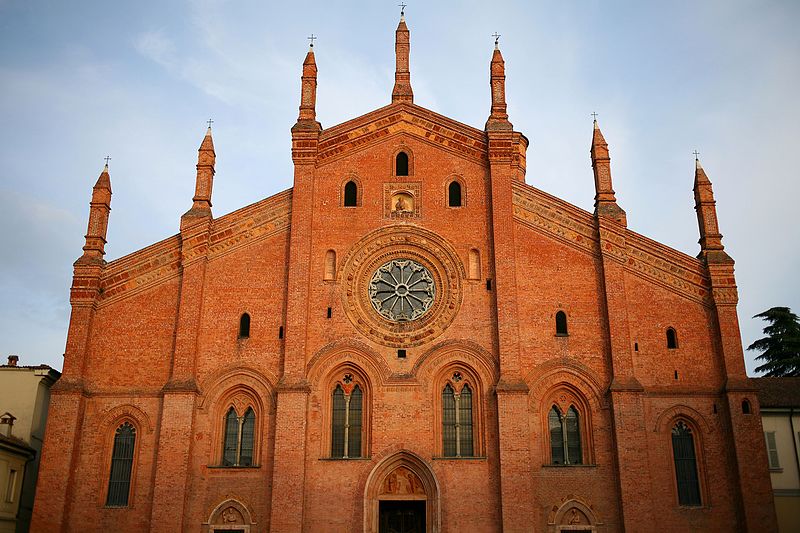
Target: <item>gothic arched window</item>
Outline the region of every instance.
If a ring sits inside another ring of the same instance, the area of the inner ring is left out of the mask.
[[[567,314],[563,311],[558,311],[555,316],[556,334],[558,336],[568,336],[567,318]]]
[[[135,447],[136,430],[130,423],[126,421],[116,429],[114,438],[107,498],[106,505],[116,507],[124,507],[128,505]]]
[[[358,204],[358,187],[355,181],[350,181],[346,182],[344,189],[344,207],[356,207]]]
[[[683,506],[701,506],[700,490],[694,440],[691,428],[684,421],[679,421],[673,427],[671,433],[673,454],[679,504]]]
[[[666,330],[666,334],[667,348],[670,349],[677,349],[678,345],[677,336],[676,332],[674,328],[671,327]]]
[[[395,176],[409,176],[409,158],[407,153],[400,151],[396,156],[396,169]]]
[[[442,421],[443,457],[469,457],[474,456],[473,427],[473,413],[472,390],[466,382],[458,393],[449,382],[442,391]],[[458,372],[453,376],[460,376]],[[456,377],[455,381],[460,380]]]
[[[239,416],[232,405],[225,415],[222,465],[231,467],[242,466],[253,466],[256,417],[252,407],[248,407],[243,416]]]
[[[338,382],[332,395],[332,424],[331,447],[331,457],[340,458],[362,457],[362,419],[363,391],[357,383],[348,393]],[[348,373],[343,380],[352,382],[352,376]]]
[[[459,182],[454,180],[449,184],[448,189],[448,207],[462,207],[462,188]]]
[[[249,338],[250,334],[250,315],[247,313],[243,313],[240,318],[239,331],[239,338],[243,339],[245,338]]]
[[[570,406],[565,415],[558,408],[555,404],[550,410],[548,416],[548,424],[550,435],[551,464],[583,464],[579,414],[575,406]]]

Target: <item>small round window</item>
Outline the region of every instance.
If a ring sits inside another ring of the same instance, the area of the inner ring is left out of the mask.
[[[375,272],[369,284],[369,295],[373,308],[382,316],[392,321],[399,322],[416,320],[425,314],[432,306],[435,295],[435,284],[432,276],[428,269],[416,261],[404,259],[398,259],[386,263]]]

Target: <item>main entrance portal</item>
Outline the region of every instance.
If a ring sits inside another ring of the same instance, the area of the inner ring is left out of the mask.
[[[425,533],[426,529],[425,518],[426,512],[424,500],[404,500],[400,501],[386,500],[379,501],[379,533]]]

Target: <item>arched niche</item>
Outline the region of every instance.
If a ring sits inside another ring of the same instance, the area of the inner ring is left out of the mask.
[[[201,526],[202,533],[225,532],[232,532],[251,533],[255,528],[256,524],[252,519],[252,514],[249,510],[242,502],[232,498],[224,501],[217,505],[210,514],[209,520]]]
[[[381,502],[424,502],[425,514],[425,533],[437,533],[441,532],[440,488],[431,468],[416,454],[404,449],[384,459],[374,467],[366,482],[364,500],[364,531],[368,533],[378,533],[380,526],[380,514]]]

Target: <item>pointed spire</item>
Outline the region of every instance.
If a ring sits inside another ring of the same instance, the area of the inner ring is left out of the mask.
[[[83,254],[78,262],[87,263],[101,262],[104,255],[110,209],[110,203],[112,194],[110,177],[107,158],[106,163],[93,188],[90,206],[90,212]]]
[[[183,216],[202,217],[210,217],[212,204],[211,200],[213,184],[213,180],[215,172],[215,151],[213,142],[211,124],[214,121],[209,120],[209,126],[198,150],[198,161],[196,167],[196,187],[193,199],[193,207]]]
[[[628,224],[625,211],[617,205],[612,183],[612,179],[610,167],[610,157],[608,145],[599,127],[595,113],[593,125],[593,133],[590,151],[596,192],[595,199],[595,215],[609,217],[624,225]]]
[[[499,49],[499,34],[495,33],[495,46],[490,64],[491,111],[485,127],[486,130],[512,130],[514,126],[508,121],[507,106],[505,96],[505,66],[503,57]]]
[[[298,122],[305,122],[314,123],[316,120],[316,113],[315,108],[316,100],[317,78],[317,69],[313,47],[313,40],[317,38],[313,34],[309,38],[311,42],[303,64],[301,87],[301,101],[299,111]]]
[[[392,94],[392,103],[403,102],[413,103],[413,93],[410,81],[409,59],[410,49],[410,33],[406,24],[403,10],[401,16],[396,32],[396,43],[395,47],[396,57],[396,64],[395,83]]]
[[[694,186],[695,208],[699,227],[701,251],[698,257],[719,261],[732,261],[725,251],[722,242],[722,236],[719,231],[713,187],[700,162],[695,152],[695,173]]]

